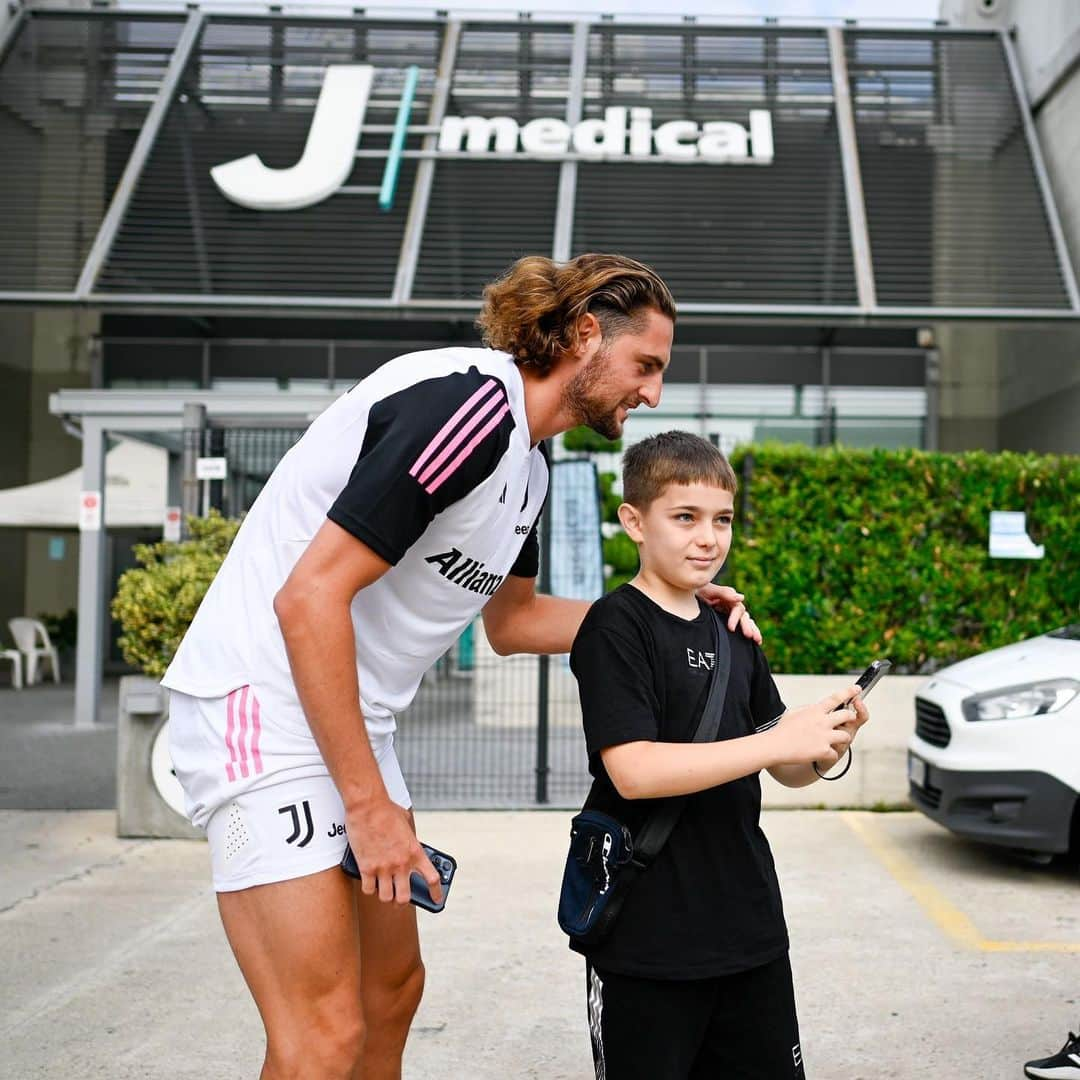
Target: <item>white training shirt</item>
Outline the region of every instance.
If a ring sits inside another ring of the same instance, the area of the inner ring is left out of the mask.
[[[392,564],[390,570],[355,596],[351,604],[362,712],[373,737],[394,731],[395,714],[409,705],[426,670],[446,651],[507,575],[536,577],[539,553],[535,524],[547,493],[548,467],[540,447],[531,448],[520,372],[508,354],[487,349],[449,348],[403,355],[387,363],[335,401],[281,460],[251,508],[162,681],[165,686],[196,697],[221,697],[248,683],[254,688],[267,719],[301,731],[309,730],[293,682],[282,635],[273,607],[274,596],[327,516]]]

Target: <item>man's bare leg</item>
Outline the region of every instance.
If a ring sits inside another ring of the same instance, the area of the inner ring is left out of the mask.
[[[362,1007],[360,939],[353,883],[336,866],[323,872],[291,880],[218,894],[219,909],[228,939],[264,1023],[268,1043],[261,1080],[359,1080],[364,1045],[365,1027]]]
[[[402,1055],[411,1023],[421,998],[424,982],[424,969],[421,961],[415,906],[380,902],[376,897],[363,895],[356,883],[363,976],[361,990],[366,1038],[364,1042],[362,1080],[400,1080]]]

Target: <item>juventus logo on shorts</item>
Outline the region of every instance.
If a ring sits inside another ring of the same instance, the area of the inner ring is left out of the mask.
[[[293,803],[278,809],[279,814],[290,814],[293,828],[291,835],[287,836],[285,842],[289,844],[296,843],[301,833],[300,808],[302,807],[306,829],[303,839],[299,840],[298,846],[302,848],[308,844],[313,837],[314,829],[309,800],[305,800],[298,805]]]

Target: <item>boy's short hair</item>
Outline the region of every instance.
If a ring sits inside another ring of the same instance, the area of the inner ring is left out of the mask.
[[[623,501],[641,510],[646,510],[669,486],[702,483],[716,486],[733,494],[737,493],[737,478],[728,461],[719,449],[703,438],[684,431],[673,430],[655,435],[636,443],[625,452],[623,459]]]

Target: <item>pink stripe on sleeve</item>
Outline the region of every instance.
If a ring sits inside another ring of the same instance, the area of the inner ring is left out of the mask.
[[[458,456],[426,489],[429,494],[433,494],[460,466],[468,457],[476,447],[498,424],[510,408],[508,401],[503,406],[476,435]]]
[[[241,776],[246,779],[249,774],[246,743],[247,723],[247,701],[249,687],[245,685],[240,691],[239,718],[239,735],[238,739],[239,749],[239,764]]]
[[[426,485],[428,481],[445,461],[481,422],[486,415],[495,407],[506,400],[504,394],[498,393],[488,400],[482,406],[462,427],[436,458],[431,461],[417,478],[420,485]]]
[[[261,733],[260,708],[258,700],[252,691],[252,722],[253,726],[252,745],[252,757],[255,776],[263,773],[263,767],[259,745],[259,741]]]
[[[475,403],[488,393],[492,386],[496,385],[496,379],[490,379],[465,402],[442,428],[416,460],[410,470],[410,474],[415,477],[426,461],[435,451],[441,442],[453,429],[456,424],[465,416]]]
[[[226,774],[229,781],[233,782],[236,778],[234,764],[237,760],[235,747],[233,742],[234,720],[234,707],[236,691],[232,691],[227,697],[227,723],[225,735],[225,743],[229,753],[230,759],[226,766]]]

